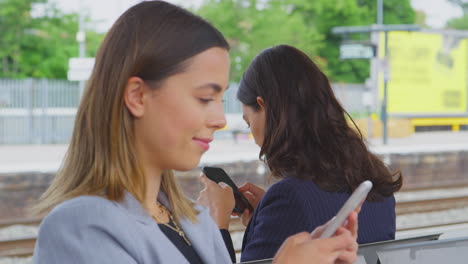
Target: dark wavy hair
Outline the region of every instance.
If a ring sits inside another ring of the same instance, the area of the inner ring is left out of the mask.
[[[371,180],[374,186],[367,199],[371,201],[378,201],[385,197],[390,196],[402,187],[402,176],[400,172],[391,173],[385,164],[375,155],[368,150],[358,128],[354,129],[349,126],[346,120],[346,116],[354,123],[352,119],[340,104],[334,94],[329,81],[326,76],[305,53],[293,47],[285,45],[280,45],[265,50],[256,57],[245,72],[241,81],[237,95],[238,99],[246,106],[252,107],[256,111],[260,110],[256,98],[260,97],[264,100],[266,119],[264,133],[264,140],[259,156],[264,157],[272,173],[273,177],[282,178],[292,175],[299,178],[312,180],[326,191],[339,192],[351,192],[364,180]]]

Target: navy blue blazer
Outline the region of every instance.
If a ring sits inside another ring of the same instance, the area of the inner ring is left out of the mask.
[[[291,177],[287,177],[271,186],[259,203],[245,231],[242,248],[241,262],[269,258],[273,258],[276,252],[287,237],[302,231],[311,231],[330,220],[347,200],[350,194],[344,193],[327,192],[321,189],[313,182],[309,180],[303,180]],[[359,244],[395,239],[395,198],[391,196],[380,202],[372,202],[366,201],[363,205],[358,217],[359,224],[358,239]]]

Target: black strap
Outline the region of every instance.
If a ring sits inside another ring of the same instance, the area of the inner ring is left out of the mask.
[[[228,230],[224,229],[220,229],[224,242],[229,253],[232,261],[234,263],[236,263],[236,257],[234,248],[233,244],[232,239]]]
[[[202,260],[201,259],[193,247],[187,244],[185,240],[178,233],[166,226],[162,224],[158,224],[161,230],[178,249],[185,257],[190,264],[203,264]],[[169,222],[169,225],[175,227],[172,222]]]

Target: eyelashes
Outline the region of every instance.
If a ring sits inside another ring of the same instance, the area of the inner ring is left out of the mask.
[[[199,101],[203,104],[207,104],[215,100],[211,98],[199,98]]]
[[[198,100],[203,104],[207,104],[215,100],[216,99],[210,98],[199,98]],[[224,104],[225,102],[225,100],[222,100],[221,103]]]

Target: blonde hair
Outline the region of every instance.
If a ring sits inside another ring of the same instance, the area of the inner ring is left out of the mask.
[[[136,155],[133,130],[134,118],[125,106],[123,98],[127,81],[131,76],[137,76],[153,84],[152,89],[158,89],[160,83],[170,76],[182,71],[191,57],[211,47],[230,48],[223,36],[209,23],[185,10],[174,5],[161,1],[147,1],[136,5],[125,12],[112,27],[103,42],[96,57],[96,63],[78,109],[71,141],[62,165],[50,186],[42,196],[33,210],[37,213],[44,213],[66,200],[83,195],[95,195],[104,197],[110,200],[121,201],[126,190],[143,204],[146,191],[145,175]],[[162,175],[161,190],[166,193],[172,209],[172,213],[177,221],[181,218],[187,218],[195,223],[198,212],[194,207],[194,203],[185,197],[171,170],[165,170]]]

